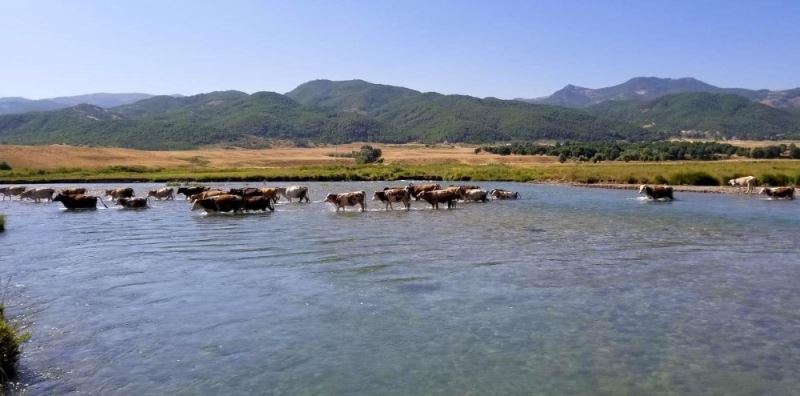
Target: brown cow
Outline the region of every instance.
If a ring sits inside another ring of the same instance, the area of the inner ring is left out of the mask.
[[[52,200],[55,202],[61,202],[68,209],[95,209],[98,201],[98,197],[94,196],[82,195],[69,195],[59,194]],[[99,200],[103,205],[107,207],[103,201]]]
[[[244,205],[243,199],[237,195],[227,194],[206,198],[195,200],[191,209],[193,211],[201,208],[207,212],[233,212],[235,213],[243,209]]]
[[[105,190],[105,194],[113,199],[126,198],[130,198],[134,197],[134,190],[129,187],[125,188],[120,188]]]
[[[639,194],[645,194],[649,199],[656,200],[662,199],[673,200],[673,188],[669,186],[655,186],[641,185],[639,189]]]
[[[263,187],[265,188],[259,188],[261,195],[262,196],[272,200],[273,204],[277,202],[279,198],[279,193],[277,188],[269,188]]]
[[[243,206],[244,210],[263,211],[269,210],[270,211],[274,211],[274,208],[272,204],[272,199],[267,197],[261,196],[255,196],[251,197],[244,198],[244,202]]]
[[[147,198],[119,198],[116,200],[116,204],[128,209],[142,209],[148,207]]]
[[[69,188],[67,189],[62,189],[59,194],[68,195],[85,195],[88,189],[84,188]]]
[[[433,209],[438,209],[440,203],[447,202],[448,209],[456,207],[456,203],[458,198],[457,188],[453,189],[449,189],[428,191],[421,192],[418,196],[422,199],[431,204]]]
[[[252,197],[261,195],[260,189],[251,187],[247,187],[243,188],[231,188],[228,193],[234,195],[240,196],[244,198]]]
[[[55,193],[54,189],[50,188],[44,188],[42,189],[29,189],[20,194],[20,199],[26,198],[31,199],[38,203],[41,199],[45,199],[49,202],[52,201],[53,195]]]
[[[183,194],[188,201],[193,195],[198,194],[202,192],[210,190],[210,187],[200,186],[192,186],[188,187],[179,187],[177,190],[177,194]]]
[[[346,211],[346,206],[354,206],[358,204],[361,206],[361,210],[363,213],[366,209],[366,195],[365,191],[359,191],[353,192],[335,194],[333,193],[327,195],[324,202],[333,203],[336,207],[336,213],[341,209]]]
[[[223,195],[230,195],[229,193],[221,190],[207,190],[190,196],[190,200],[193,202],[197,200],[210,198],[213,197]]]
[[[438,184],[428,184],[416,185],[411,182],[408,186],[410,189],[410,193],[413,198],[418,201],[420,199],[419,194],[422,192],[429,191],[438,190],[442,187]]]
[[[163,199],[170,200],[174,200],[173,188],[163,188],[155,190],[150,190],[148,193],[148,197],[153,197],[159,200]]]
[[[382,191],[376,191],[373,196],[373,201],[379,200],[385,204],[385,210],[393,209],[392,204],[394,202],[402,202],[403,206],[408,210],[410,210],[410,193],[408,188],[387,188]]]
[[[794,200],[795,187],[781,187],[773,188],[763,187],[759,192],[759,194],[767,195],[771,198],[776,199],[781,199]]]
[[[23,186],[13,186],[11,187],[6,187],[0,188],[0,193],[4,194],[2,200],[5,200],[6,195],[7,196],[11,199],[15,196],[20,196],[27,188]],[[22,197],[20,197],[21,201]]]

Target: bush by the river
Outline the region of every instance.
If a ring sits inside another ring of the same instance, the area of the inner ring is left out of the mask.
[[[683,172],[672,175],[669,179],[669,184],[680,185],[711,186],[720,186],[720,180],[705,172],[698,171],[696,172]]]
[[[19,335],[15,327],[6,321],[4,314],[4,307],[0,303],[0,384],[1,384],[10,378],[12,378],[16,372],[16,366],[21,352],[20,345],[24,340],[25,336]],[[1,390],[2,386],[0,385]]]
[[[4,161],[0,161],[0,171],[8,170],[12,170],[12,168],[8,163]]]
[[[366,164],[378,162],[382,162],[380,161],[382,154],[381,149],[372,147],[371,145],[363,145],[359,151],[354,151],[353,156],[357,164]]]

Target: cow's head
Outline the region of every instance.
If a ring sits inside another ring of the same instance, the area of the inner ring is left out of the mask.
[[[641,194],[645,192],[647,190],[648,186],[646,185],[640,185],[639,190],[638,189],[639,194]]]
[[[736,185],[736,180],[734,179],[730,179],[728,182],[729,185],[734,186]]]
[[[337,194],[330,193],[329,195],[328,193],[324,201],[324,202],[335,203],[339,202],[338,201],[337,198]]]
[[[766,187],[762,187],[759,191],[758,194],[761,195],[770,195],[771,191],[771,189]]]

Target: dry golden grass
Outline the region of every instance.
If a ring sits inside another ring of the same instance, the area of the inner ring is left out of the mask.
[[[354,159],[330,157],[330,153],[348,153],[359,148],[362,144],[348,144],[344,145],[306,148],[239,149],[209,148],[186,151],[149,151],[118,148],[81,147],[62,145],[31,146],[9,145],[0,145],[0,161],[6,161],[13,169],[102,168],[113,166],[144,166],[150,168],[168,168],[191,167],[214,168],[262,168],[354,164]],[[486,153],[474,154],[474,147],[460,146],[443,146],[427,147],[415,144],[397,145],[373,144],[383,150],[384,161],[390,164],[413,165],[438,164],[448,163],[469,165],[502,164],[518,165],[552,163],[558,162],[553,157],[527,156],[502,156]]]

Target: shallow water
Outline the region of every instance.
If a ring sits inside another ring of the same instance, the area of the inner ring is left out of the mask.
[[[671,204],[637,200],[635,192],[507,183],[481,183],[521,191],[523,200],[458,205],[458,209],[433,211],[416,202],[412,211],[383,212],[381,204],[369,201],[369,213],[337,213],[320,202],[327,192],[380,189],[387,183],[309,183],[314,204],[280,204],[274,214],[209,216],[190,211],[186,201],[156,202],[145,212],[110,209],[69,213],[57,205],[0,201],[0,212],[7,213],[7,232],[0,234],[0,274],[11,277],[9,308],[29,324],[33,339],[26,344],[21,379],[29,393],[200,394],[650,394],[669,391],[680,394],[792,394],[800,390],[800,257],[800,204],[737,196],[683,193]],[[140,192],[156,185],[135,185]]]

